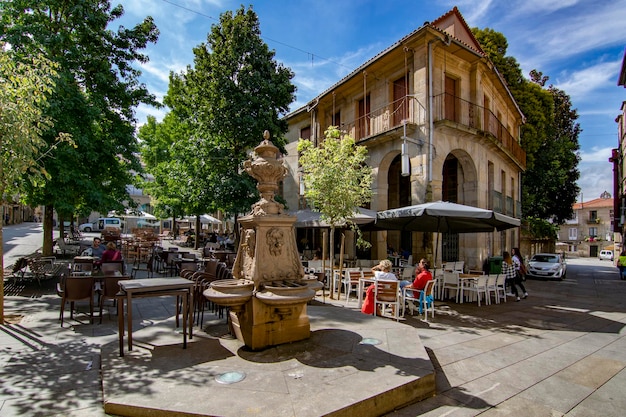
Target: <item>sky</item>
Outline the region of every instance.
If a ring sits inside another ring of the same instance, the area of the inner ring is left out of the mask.
[[[290,68],[296,74],[291,83],[297,86],[296,99],[290,110],[301,107],[369,59],[427,22],[432,22],[456,6],[470,27],[490,28],[503,34],[508,42],[507,55],[516,58],[525,76],[534,68],[550,78],[548,82],[568,94],[579,116],[580,172],[578,201],[587,201],[597,198],[606,190],[613,195],[613,171],[610,163],[611,149],[619,147],[616,120],[626,96],[626,89],[617,83],[626,44],[626,0],[338,0],[270,0],[245,2],[226,0],[111,0],[112,5],[123,4],[125,15],[112,23],[112,30],[120,24],[129,28],[151,15],[160,31],[159,41],[143,51],[150,56],[150,62],[138,66],[142,72],[141,80],[160,101],[167,92],[170,70],[178,73],[193,65],[193,48],[205,42],[212,25],[218,24],[221,13],[252,5],[259,19],[262,39],[275,54],[275,60]],[[161,120],[167,110],[142,106],[137,109],[138,124],[143,124],[149,114]]]

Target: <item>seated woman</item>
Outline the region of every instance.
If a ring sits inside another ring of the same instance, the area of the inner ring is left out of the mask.
[[[422,314],[423,306],[424,293],[423,291],[428,281],[433,279],[432,274],[429,270],[429,264],[427,259],[422,258],[419,263],[416,269],[416,275],[415,279],[411,285],[405,286],[408,288],[419,290],[419,304],[418,308],[420,314]],[[415,297],[415,292],[413,292],[413,296]]]
[[[106,249],[102,255],[100,263],[114,261],[118,261],[122,260],[122,256],[121,251],[117,250],[116,245],[114,242],[108,242],[106,246]]]
[[[370,269],[374,272],[374,277],[378,280],[391,281],[397,280],[396,275],[391,272],[392,268],[392,263],[388,259],[384,259],[377,265],[376,265]],[[367,288],[364,302],[362,306],[361,311],[366,314],[373,314],[374,310],[374,291],[377,285],[373,284]]]

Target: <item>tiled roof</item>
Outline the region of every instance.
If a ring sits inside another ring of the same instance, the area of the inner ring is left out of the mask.
[[[573,206],[573,210],[578,210],[592,208],[600,208],[613,207],[614,202],[613,198],[599,198],[581,203],[575,203]]]

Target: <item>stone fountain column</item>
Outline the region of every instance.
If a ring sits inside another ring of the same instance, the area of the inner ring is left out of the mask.
[[[310,325],[306,307],[321,284],[316,281],[304,280],[304,273],[297,248],[294,229],[295,217],[285,214],[283,205],[274,200],[274,196],[278,188],[278,183],[288,172],[282,161],[277,159],[278,150],[269,139],[267,130],[262,141],[255,149],[255,157],[244,164],[245,171],[258,181],[257,187],[262,198],[253,205],[251,213],[238,219],[242,231],[238,251],[233,268],[233,280],[215,281],[203,295],[218,304],[231,306],[230,319],[237,338],[252,349],[260,349],[271,346],[310,338]],[[252,288],[250,295],[244,288]]]

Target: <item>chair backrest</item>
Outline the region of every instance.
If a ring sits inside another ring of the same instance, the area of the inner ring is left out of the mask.
[[[125,273],[124,272],[124,262],[122,261],[112,261],[108,262],[103,262],[101,265],[101,270],[105,275],[111,273],[118,272],[121,274]]]
[[[345,278],[346,282],[353,283],[351,284],[358,283],[361,277],[362,277],[362,273],[359,268],[347,268],[343,271],[345,271]]]
[[[428,281],[427,282],[423,291],[424,291],[424,293],[425,297],[432,296],[435,288],[436,287],[437,279],[433,279]]]
[[[115,298],[116,294],[121,290],[118,283],[121,280],[128,280],[132,278],[127,275],[121,275],[119,276],[108,276],[103,278],[103,285],[102,296],[109,298]]]
[[[375,276],[374,272],[369,269],[364,269],[361,273],[361,277],[367,279],[374,279],[375,277]]]
[[[459,272],[447,271],[444,270],[443,275],[443,284],[446,285],[454,285],[458,286],[459,280]]]
[[[310,271],[319,272],[323,272],[321,271],[322,267],[322,261],[320,260],[312,260],[308,261],[308,268]]]
[[[376,282],[375,299],[379,301],[395,301],[398,299],[398,295],[399,281],[386,281],[380,280]]]
[[[492,288],[496,286],[497,276],[499,275],[495,274],[491,274],[487,275],[487,281],[486,283],[487,287]]]
[[[68,301],[76,301],[86,299],[93,297],[94,285],[94,278],[90,276],[86,277],[81,276],[79,277],[70,275],[62,279],[62,287],[64,294],[64,298]]]
[[[415,277],[415,267],[411,266],[406,266],[402,271],[402,276],[401,274],[402,279],[413,280]]]
[[[485,288],[487,283],[487,275],[480,275],[475,281],[475,287],[480,288]]]
[[[501,273],[497,275],[496,282],[496,286],[499,286],[504,287],[506,278],[506,274],[502,273]]]
[[[200,268],[198,268],[198,263],[194,261],[182,261],[180,265],[180,269],[183,270],[189,270],[196,271]]]
[[[73,263],[72,270],[72,271],[79,272],[88,272],[93,271],[93,260],[75,259]]]

